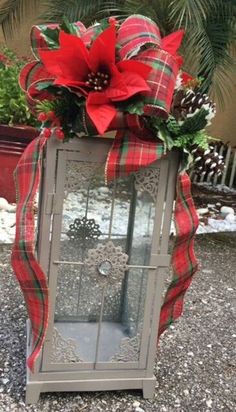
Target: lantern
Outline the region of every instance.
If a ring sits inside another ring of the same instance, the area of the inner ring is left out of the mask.
[[[75,139],[63,144],[53,137],[48,140],[44,154],[38,218],[37,252],[38,260],[48,278],[49,292],[49,324],[43,347],[33,372],[28,369],[26,392],[26,402],[35,403],[41,392],[66,391],[86,391],[128,389],[142,389],[144,398],[152,398],[156,381],[153,372],[160,310],[164,285],[164,269],[169,266],[168,244],[178,164],[178,156],[174,151],[126,178],[116,180],[106,186],[104,182],[104,165],[112,142],[111,138],[91,137]],[[32,335],[28,324],[28,353],[31,352]]]

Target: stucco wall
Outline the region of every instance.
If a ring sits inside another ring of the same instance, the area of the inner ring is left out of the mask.
[[[234,77],[230,82],[231,89],[230,96],[227,100],[224,111],[218,109],[217,115],[212,124],[209,131],[214,137],[218,137],[226,142],[230,141],[232,145],[236,145],[236,73]],[[34,9],[32,13],[23,23],[20,28],[16,30],[12,39],[8,39],[7,46],[14,49],[21,55],[30,55],[30,49],[29,34],[31,26],[38,23],[35,17],[41,15],[42,11],[42,7],[38,7],[38,9]],[[2,32],[0,32],[0,43],[5,43]]]
[[[30,54],[30,41],[29,36],[30,30],[33,24],[38,24],[38,22],[36,18],[36,16],[40,16],[42,12],[42,6],[39,6],[34,8],[34,10],[29,11],[27,14],[27,18],[23,18],[22,24],[14,30],[12,38],[8,37],[7,42],[7,46],[14,49],[20,55]],[[0,34],[0,43],[3,44],[5,43],[5,40],[1,29]]]
[[[231,80],[230,85],[230,97],[227,99],[224,111],[218,109],[217,114],[215,118],[212,123],[212,125],[209,130],[212,136],[222,138],[226,142],[230,142],[234,146],[236,146],[236,73]]]

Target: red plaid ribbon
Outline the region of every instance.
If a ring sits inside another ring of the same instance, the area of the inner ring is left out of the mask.
[[[159,336],[165,331],[168,326],[176,320],[182,313],[185,293],[191,283],[193,275],[197,270],[198,266],[194,251],[194,238],[198,225],[198,218],[191,194],[191,182],[187,173],[178,175],[176,190],[176,200],[174,216],[175,220],[176,234],[175,244],[172,256],[173,278],[167,290],[161,310],[159,326]]]
[[[34,218],[34,202],[40,179],[42,153],[46,140],[43,136],[39,136],[28,145],[19,161],[15,172],[16,186],[18,198],[16,216],[16,227],[15,240],[12,252],[12,266],[23,292],[29,317],[31,321],[33,340],[33,347],[32,352],[27,361],[29,368],[33,369],[34,364],[42,346],[47,328],[48,322],[48,288],[47,279],[34,254],[35,235]]]
[[[120,177],[128,176],[130,173],[135,172],[142,167],[145,167],[162,157],[164,153],[164,146],[162,142],[153,139],[153,137],[145,127],[140,117],[135,115],[127,115],[126,117],[127,129],[118,131],[108,155],[105,168],[105,177],[106,181],[111,181]]]

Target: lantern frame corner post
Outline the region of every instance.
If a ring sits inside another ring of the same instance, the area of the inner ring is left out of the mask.
[[[31,382],[27,382],[26,384],[25,403],[27,405],[32,404],[36,404],[39,400],[40,395],[41,391],[42,384],[39,382],[34,382],[36,383]]]
[[[145,378],[147,379],[143,380],[143,384],[142,388],[143,396],[144,399],[153,399],[155,391],[156,383],[156,377],[154,376],[151,378]]]

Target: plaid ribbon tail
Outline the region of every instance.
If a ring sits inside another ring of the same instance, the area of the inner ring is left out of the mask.
[[[176,238],[172,258],[173,278],[167,290],[161,310],[158,335],[160,336],[182,313],[185,293],[190,285],[194,274],[198,270],[198,265],[194,251],[194,238],[198,225],[198,218],[191,194],[191,182],[187,173],[178,174],[177,187],[177,196],[174,215],[175,219],[176,233]]]
[[[33,339],[33,344],[32,351],[27,361],[29,368],[33,371],[35,362],[40,352],[44,340],[48,322],[48,289],[46,276],[37,261],[34,254],[35,235],[34,220],[34,201],[40,180],[41,170],[41,161],[43,148],[47,140],[43,136],[39,136],[30,143],[20,159],[15,171],[16,187],[18,196],[16,216],[16,226],[15,241],[13,247],[11,259],[13,269],[18,280],[24,296],[28,313],[31,323]]]

